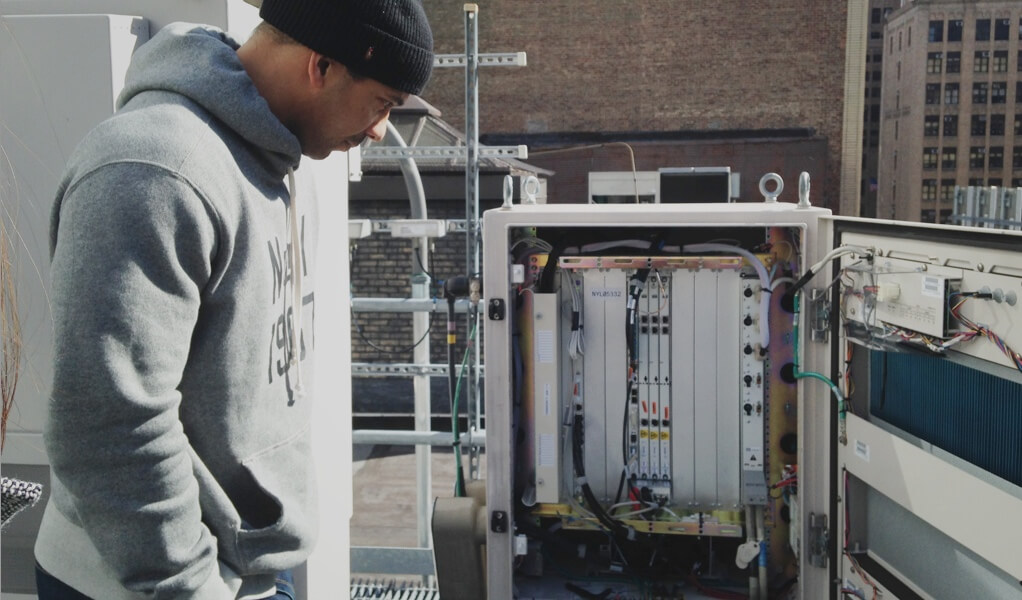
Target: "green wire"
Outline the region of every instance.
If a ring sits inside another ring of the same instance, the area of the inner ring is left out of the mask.
[[[807,378],[816,379],[828,384],[837,401],[841,442],[846,444],[846,426],[847,404],[843,394],[835,383],[829,378],[818,372],[801,371],[799,363],[799,320],[801,291],[794,295],[794,320],[793,327],[794,349],[794,375],[796,379]]]
[[[455,495],[458,497],[464,497],[465,493],[461,451],[458,443],[460,436],[458,421],[459,409],[460,387],[465,374],[470,353],[471,343],[475,338],[478,325],[478,321],[474,324],[470,334],[456,383],[452,411],[452,429],[454,442],[456,469]]]

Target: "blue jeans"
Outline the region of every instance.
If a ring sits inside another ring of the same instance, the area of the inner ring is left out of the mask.
[[[37,591],[39,600],[93,600],[79,592],[51,575],[36,564],[36,577]],[[290,571],[285,571],[278,574],[276,580],[277,593],[267,600],[295,600],[296,596],[294,589],[293,577]]]

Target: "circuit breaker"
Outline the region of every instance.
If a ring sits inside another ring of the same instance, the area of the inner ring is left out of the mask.
[[[898,369],[916,369],[919,355],[936,359],[934,381],[916,387],[977,385],[1005,396],[1001,423],[1008,452],[1022,453],[1022,360],[1013,348],[1022,347],[1022,235],[839,219],[823,209],[779,203],[740,203],[725,205],[513,206],[484,214],[485,296],[508,309],[486,321],[487,509],[494,527],[487,536],[487,582],[490,598],[632,597],[637,598],[766,598],[939,597],[941,587],[922,580],[940,570],[905,558],[904,536],[934,543],[949,535],[957,552],[973,553],[982,569],[959,579],[997,581],[999,597],[1022,597],[1022,566],[996,554],[1021,527],[993,528],[979,541],[949,525],[940,509],[891,482],[921,479],[920,490],[933,485],[923,472],[901,473],[899,461],[945,469],[988,510],[1022,510],[1022,492],[1013,461],[970,455],[967,440],[944,441],[940,414],[921,419],[899,389],[910,382]],[[941,384],[951,366],[967,370],[967,378]]]

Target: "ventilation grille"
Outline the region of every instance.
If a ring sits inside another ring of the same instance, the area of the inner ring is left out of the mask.
[[[912,354],[881,352],[872,352],[870,359],[870,410],[871,414],[956,456],[1016,485],[1022,486],[1022,384],[972,369],[944,359]]]
[[[439,600],[439,591],[433,586],[414,585],[407,582],[385,581],[366,581],[358,580],[351,584],[351,600]]]

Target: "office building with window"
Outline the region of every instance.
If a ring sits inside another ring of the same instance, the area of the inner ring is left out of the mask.
[[[880,137],[884,42],[884,28],[890,14],[900,7],[902,0],[870,0],[865,61],[865,77],[862,146],[862,173],[860,195],[860,216],[875,217],[877,205],[879,166],[879,141]]]
[[[883,66],[877,206],[876,217],[944,223],[951,213],[955,186],[1022,186],[1022,4],[1016,0],[981,1],[918,0],[890,14],[883,35]]]

